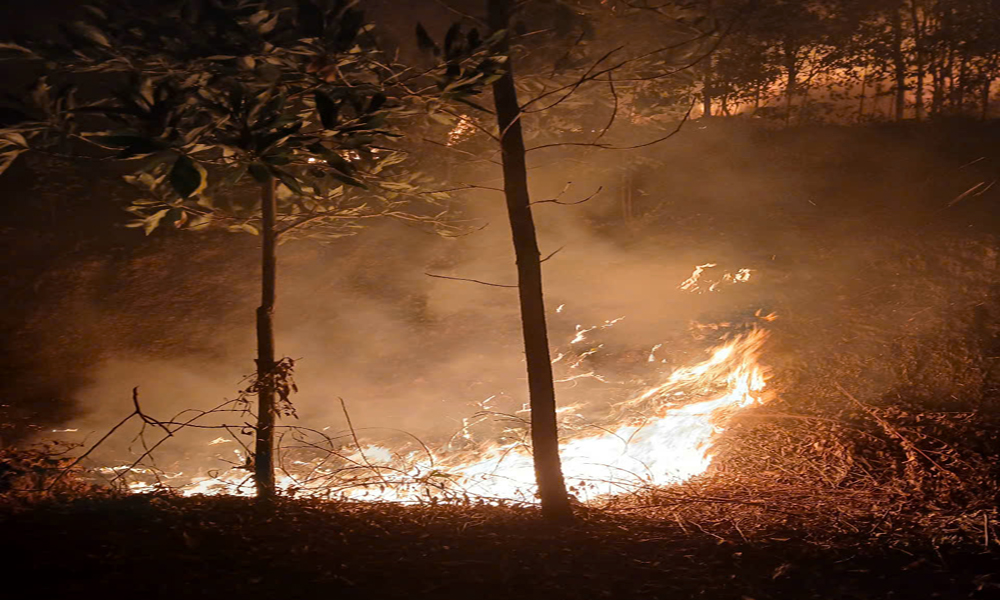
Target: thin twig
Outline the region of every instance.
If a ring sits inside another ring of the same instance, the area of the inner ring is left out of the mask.
[[[358,449],[359,454],[367,467],[380,477],[385,485],[390,485],[388,481],[386,481],[380,470],[369,462],[358,439],[357,435],[350,418],[348,410],[346,408],[346,404],[342,397],[338,397],[342,407],[343,412],[355,444]]]
[[[474,279],[454,277],[426,273],[424,274],[430,277],[450,280],[470,282],[493,287],[512,288],[517,288],[519,285],[508,285],[492,283]]]

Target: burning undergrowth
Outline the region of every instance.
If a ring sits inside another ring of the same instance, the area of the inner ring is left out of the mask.
[[[772,303],[757,302],[724,321],[709,315],[656,346],[629,349],[613,335],[629,316],[576,325],[553,356],[560,396],[564,467],[575,498],[596,507],[662,519],[730,541],[803,535],[821,544],[837,536],[908,543],[914,530],[931,534],[936,543],[995,544],[998,464],[997,382],[992,363],[1000,316],[992,299],[997,254],[990,241],[941,236],[932,242],[895,240],[849,256],[859,276],[850,285],[829,289],[838,279],[804,278],[802,271],[772,268],[749,278]],[[532,504],[533,493],[525,408],[504,393],[484,398],[451,437],[421,439],[402,431],[364,427],[342,429],[290,425],[282,430],[279,479],[286,495],[381,502]],[[137,462],[91,463],[101,478],[126,491],[251,495],[247,458],[244,406],[238,400],[205,419],[221,418],[237,426],[200,432],[212,436],[203,448],[168,466],[147,456]],[[717,294],[720,286],[744,285],[747,272],[701,264],[679,286],[688,294]],[[163,439],[162,423],[148,423],[146,444]],[[565,318],[573,307],[559,306],[556,315]],[[831,250],[827,263],[836,268],[837,254]],[[171,418],[168,429],[185,421]]]
[[[855,275],[849,283],[791,273],[775,297],[782,318],[770,325],[773,339],[766,356],[775,373],[774,400],[764,407],[737,415],[717,445],[718,457],[707,474],[678,490],[657,490],[616,501],[619,507],[677,520],[690,528],[701,527],[728,539],[784,537],[804,534],[824,542],[841,535],[872,543],[912,543],[915,532],[939,545],[969,543],[992,548],[997,539],[1000,426],[996,356],[999,318],[996,300],[997,252],[994,240],[943,233],[928,239],[888,236],[850,255]],[[830,269],[838,269],[844,255],[830,248],[821,259]]]
[[[563,468],[573,494],[583,502],[649,487],[682,483],[704,472],[712,461],[714,443],[735,413],[766,401],[767,369],[757,361],[768,333],[752,322],[715,335],[724,338],[695,364],[680,367],[657,355],[660,345],[642,351],[642,365],[634,365],[635,351],[625,352],[624,359],[631,367],[605,374],[610,359],[600,334],[623,320],[617,317],[592,326],[577,326],[571,339],[553,360],[563,397],[576,400],[560,408]],[[288,494],[341,499],[412,502],[460,500],[534,502],[534,477],[528,438],[527,408],[510,404],[510,399],[492,396],[480,402],[481,411],[464,419],[462,428],[449,439],[424,441],[405,432],[353,427],[347,407],[341,402],[349,429],[339,432],[297,425],[284,425],[279,436],[279,485]],[[164,423],[143,414],[137,397],[133,416],[147,427],[138,435],[143,449],[139,458],[118,466],[103,466],[96,469],[114,484],[135,492],[174,488],[184,494],[249,494],[247,427],[240,427],[237,415],[249,416],[248,394],[205,413],[188,411]],[[154,461],[160,443],[189,427],[219,431],[209,446],[231,449],[230,468],[190,475],[191,460],[167,470]],[[697,327],[694,338],[705,338]]]

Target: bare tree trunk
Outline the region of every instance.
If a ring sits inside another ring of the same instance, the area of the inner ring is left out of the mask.
[[[531,435],[534,466],[543,517],[562,522],[572,520],[573,515],[566,489],[560,462],[554,385],[547,332],[541,274],[541,262],[530,204],[520,109],[515,88],[512,62],[508,54],[505,74],[492,85],[500,133],[505,195],[516,257],[519,295],[527,369],[531,415]],[[509,29],[512,0],[488,0],[489,23],[493,31]],[[509,43],[506,35],[499,48],[500,53],[509,53]]]
[[[703,85],[702,95],[703,111],[703,117],[712,117],[712,96],[709,89],[707,81]]]
[[[980,117],[982,121],[987,121],[989,117],[989,110],[990,94],[993,78],[988,75],[984,75],[985,79],[981,92],[981,113]]]
[[[785,126],[790,125],[792,112],[794,94],[796,93],[796,87],[798,74],[797,53],[798,49],[786,42],[783,46],[785,63],[787,75],[785,94],[786,99],[785,104]]]
[[[943,110],[945,91],[945,77],[939,60],[932,73],[933,80],[932,103],[932,113],[935,117],[940,115]]]
[[[954,50],[950,49],[947,54],[946,71],[948,78],[948,92],[947,97],[950,114],[955,114],[955,93],[957,82],[954,65]]]
[[[904,119],[906,84],[906,66],[905,57],[902,47],[903,42],[902,21],[902,6],[893,12],[893,20],[892,24],[893,34],[893,60],[895,76],[895,120],[900,121]]]
[[[860,123],[864,121],[864,113],[868,79],[868,66],[866,65],[862,75],[857,121]]]
[[[261,303],[256,312],[256,326],[258,350],[257,366],[258,400],[254,470],[257,498],[270,499],[276,496],[274,472],[274,455],[275,393],[273,377],[275,361],[273,315],[276,295],[276,280],[275,181],[270,177],[262,186],[261,202],[262,222],[262,256]]]
[[[965,103],[965,92],[969,85],[968,53],[963,49],[958,55],[959,64],[958,67],[958,77],[955,96],[955,104],[957,109],[960,113],[964,113]]]
[[[924,27],[920,18],[917,3],[911,1],[910,4],[914,35],[916,72],[915,97],[915,120],[920,121],[924,119],[924,101],[923,97],[924,91],[925,66],[924,62]]]

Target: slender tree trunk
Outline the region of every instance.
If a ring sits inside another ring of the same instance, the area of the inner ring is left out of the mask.
[[[505,195],[515,251],[518,276],[518,286],[527,369],[531,415],[531,436],[534,465],[543,517],[555,521],[570,521],[573,516],[560,464],[554,383],[548,342],[541,274],[541,262],[530,204],[520,109],[515,88],[512,62],[508,54],[505,74],[492,85],[500,133]],[[509,29],[512,0],[488,0],[489,22],[493,31]],[[506,35],[499,48],[500,53],[509,53],[508,39]]]
[[[270,499],[276,496],[274,469],[275,390],[272,376],[275,364],[273,316],[276,294],[276,279],[275,182],[272,177],[262,185],[261,203],[262,219],[261,239],[262,243],[261,265],[262,269],[261,290],[261,303],[256,312],[256,326],[258,350],[257,364],[258,404],[254,468],[257,498]]]
[[[992,76],[988,75],[984,75],[985,79],[981,92],[981,112],[980,117],[982,121],[987,121],[989,117],[989,111],[990,93],[993,80]]]
[[[786,100],[785,103],[785,125],[788,126],[791,121],[794,94],[796,93],[798,72],[797,55],[797,48],[793,48],[790,43],[784,43],[785,64],[787,73],[787,79],[785,93]]]
[[[950,114],[954,114],[955,110],[955,100],[956,78],[954,63],[954,50],[949,50],[947,56],[946,71],[948,78],[948,90],[947,97]]]
[[[945,91],[945,77],[939,60],[932,73],[933,80],[932,103],[932,114],[936,117],[942,113],[944,103]]]
[[[703,111],[703,117],[712,117],[712,96],[709,89],[707,81],[703,85],[702,95]]]
[[[918,58],[915,88],[915,119],[918,121],[922,121],[924,117],[924,84],[925,74],[922,62],[922,58]]]
[[[914,40],[914,52],[916,67],[915,100],[915,120],[920,121],[924,119],[924,101],[923,97],[924,93],[925,64],[924,47],[924,27],[921,20],[916,2],[911,1],[910,5],[913,24]]]
[[[968,56],[965,50],[962,50],[958,56],[959,63],[958,68],[958,76],[955,96],[956,100],[955,103],[958,111],[964,113],[965,97],[965,93],[968,86],[969,69],[968,68]]]
[[[868,79],[868,66],[866,65],[862,75],[857,121],[860,123],[864,121],[864,113]]]
[[[895,120],[900,121],[904,119],[906,84],[906,73],[907,67],[902,47],[903,42],[902,21],[902,5],[894,11],[892,27],[893,31],[893,59],[895,78]]]

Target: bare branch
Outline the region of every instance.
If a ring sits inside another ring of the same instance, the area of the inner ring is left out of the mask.
[[[493,159],[484,159],[471,152],[459,149],[441,142],[427,138],[422,138],[422,141],[449,149],[456,152],[457,152],[471,157],[476,160],[471,162],[488,162],[498,166],[502,166],[502,163]]]
[[[619,98],[615,87],[615,83],[613,78],[613,74],[609,73],[608,78],[609,90],[612,96],[614,102],[612,112],[606,125],[596,137],[593,141],[596,143],[608,132],[616,120],[619,108]]]
[[[562,246],[548,255],[544,258],[543,258],[538,262],[543,263],[547,261],[553,257],[566,247]]]
[[[461,186],[457,187],[438,190],[419,192],[417,193],[424,195],[438,193],[445,193],[458,191],[479,190],[485,190],[503,193],[505,192],[502,188],[498,188],[473,184],[462,184]]]
[[[572,142],[547,144],[527,149],[526,152],[543,149],[567,146],[590,147],[605,150],[627,150],[640,148],[650,146],[659,143],[668,139],[679,133],[690,117],[695,104],[692,104],[681,121],[673,131],[659,138],[639,144],[628,146],[613,146],[609,144],[604,144],[589,142]]]
[[[521,108],[525,112],[541,112],[555,106],[565,100],[582,85],[589,81],[595,80],[606,74],[616,70],[626,65],[655,55],[682,47],[701,40],[714,34],[712,30],[701,35],[630,58],[621,61],[611,66],[595,71],[594,69],[614,52],[622,48],[620,47],[615,49],[603,56],[594,63],[587,72],[574,82],[541,94],[523,104]],[[568,90],[570,92],[553,103],[543,108],[527,111],[528,107],[550,96]],[[676,70],[669,74],[675,74]],[[685,66],[682,70],[690,66]]]
[[[539,204],[550,203],[569,206],[570,205],[576,205],[581,204],[590,200],[597,196],[603,189],[603,186],[599,186],[595,192],[581,200],[569,202],[558,200],[559,197],[538,201],[531,202],[532,205]],[[560,196],[563,195],[561,191]]]
[[[517,285],[508,285],[492,283],[474,279],[454,277],[433,274],[425,272],[425,275],[430,277],[450,280],[470,282],[493,287],[510,288],[517,288]]]

